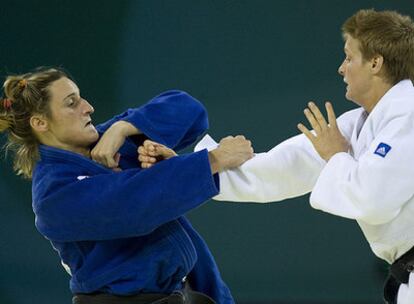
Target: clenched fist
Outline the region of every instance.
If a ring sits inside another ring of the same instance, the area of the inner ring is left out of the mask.
[[[234,168],[239,166],[249,159],[253,157],[254,153],[250,140],[248,140],[243,136],[239,135],[235,137],[231,136],[223,138],[220,142],[218,147],[210,152],[209,156],[212,172],[215,173],[228,169]]]

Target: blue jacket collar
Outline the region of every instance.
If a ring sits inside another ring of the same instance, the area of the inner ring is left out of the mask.
[[[39,149],[40,157],[41,161],[47,163],[54,163],[58,162],[71,163],[79,167],[79,166],[84,168],[91,172],[96,174],[103,173],[112,173],[113,171],[94,161],[80,154],[74,153],[76,152],[69,151],[54,147],[45,145],[40,145]]]

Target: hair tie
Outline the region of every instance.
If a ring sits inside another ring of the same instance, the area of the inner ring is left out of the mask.
[[[7,110],[11,108],[13,102],[12,100],[8,98],[5,98],[2,100],[2,104],[4,108],[5,109]]]
[[[18,84],[19,87],[24,89],[25,87],[26,89],[27,84],[27,80],[25,79],[21,79]]]

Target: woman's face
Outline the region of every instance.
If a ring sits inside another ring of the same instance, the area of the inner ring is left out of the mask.
[[[80,95],[79,89],[75,83],[66,77],[64,77],[52,83],[49,89],[51,97],[50,104],[51,117],[48,120],[48,133],[49,142],[48,144],[59,148],[84,154],[89,149],[90,145],[96,142],[99,137],[98,133],[91,121],[90,115],[94,112],[94,108],[84,99]]]
[[[366,101],[370,99],[367,95],[371,91],[372,83],[372,75],[371,68],[372,64],[370,60],[365,60],[360,50],[360,44],[358,40],[349,35],[348,34],[345,44],[344,49],[346,57],[338,70],[339,74],[344,77],[344,81],[347,85],[346,90],[346,98],[365,108],[367,107]]]

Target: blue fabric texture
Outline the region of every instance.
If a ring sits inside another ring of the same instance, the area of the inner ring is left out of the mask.
[[[234,303],[230,291],[222,280],[216,264],[206,244],[185,217],[185,213],[199,206],[218,193],[218,177],[211,174],[207,150],[178,156],[161,162],[148,169],[141,169],[137,157],[137,144],[148,138],[178,150],[194,142],[208,127],[207,113],[202,104],[185,92],[175,90],[163,93],[142,106],[128,111],[97,127],[100,135],[116,121],[123,120],[130,122],[146,135],[138,140],[127,139],[121,150],[120,172],[114,172],[79,154],[44,145],[40,147],[40,159],[34,171],[32,187],[33,207],[36,217],[35,224],[40,233],[50,241],[64,264],[69,267],[71,274],[70,288],[73,293],[103,292],[120,295],[127,295],[139,293],[168,293],[182,289],[182,280],[185,276],[192,288],[210,296],[218,303]]]

